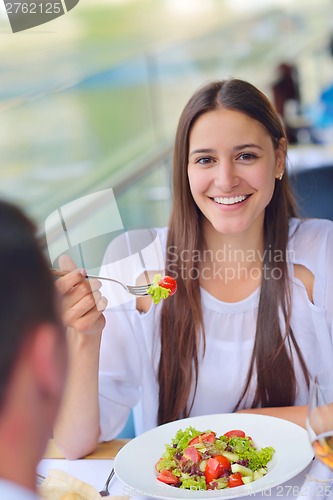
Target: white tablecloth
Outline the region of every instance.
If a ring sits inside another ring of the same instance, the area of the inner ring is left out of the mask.
[[[276,487],[260,492],[255,495],[252,494],[241,498],[246,498],[250,497],[261,498],[267,497],[277,500],[281,498],[297,498],[305,500],[325,498],[333,498],[333,493],[331,487],[333,480],[333,473],[323,466],[318,462],[315,459],[306,469],[289,481]],[[40,463],[37,471],[46,477],[49,469],[61,469],[78,478],[93,485],[98,491],[102,488],[109,473],[113,465],[113,460],[87,460],[89,459],[71,461],[60,459],[43,459]],[[123,485],[115,476],[110,484],[110,491],[111,495],[119,495],[130,496],[135,500],[141,500],[149,498],[147,497],[138,496],[138,492],[132,490],[127,486]]]

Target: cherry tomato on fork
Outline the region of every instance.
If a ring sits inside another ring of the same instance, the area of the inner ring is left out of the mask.
[[[170,290],[170,296],[174,295],[177,289],[177,284],[176,280],[172,277],[168,276],[164,276],[158,283],[158,285],[169,290]]]

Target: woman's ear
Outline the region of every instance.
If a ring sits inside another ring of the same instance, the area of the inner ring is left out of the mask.
[[[287,142],[285,138],[281,138],[279,142],[278,146],[276,150],[276,160],[275,177],[281,181],[285,171],[286,162],[287,146]]]

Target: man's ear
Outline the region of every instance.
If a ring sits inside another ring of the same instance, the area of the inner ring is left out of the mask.
[[[38,326],[30,346],[31,368],[37,386],[45,396],[54,396],[59,397],[63,389],[66,374],[67,358],[66,343],[64,335],[57,326],[49,323],[45,323]]]

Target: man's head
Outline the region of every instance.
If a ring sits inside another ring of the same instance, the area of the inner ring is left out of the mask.
[[[34,226],[19,209],[8,203],[0,201],[0,435],[3,447],[11,433],[21,433],[22,447],[25,440],[34,439],[35,459],[44,450],[47,437],[51,435],[53,421],[59,406],[66,372],[66,359],[65,334],[60,319],[59,308],[51,272],[36,239]]]

